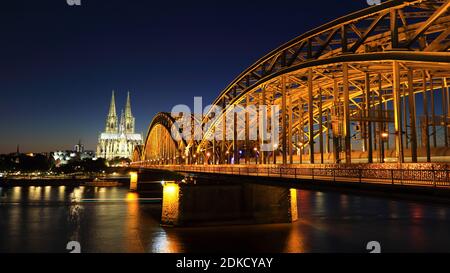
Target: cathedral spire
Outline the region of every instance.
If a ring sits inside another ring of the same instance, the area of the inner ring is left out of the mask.
[[[125,112],[125,116],[130,118],[131,116],[132,118],[131,104],[130,93],[128,90],[127,94],[127,98]]]
[[[115,117],[117,116],[116,112],[115,99],[115,93],[113,89],[112,94],[112,95],[110,104],[108,117]]]
[[[124,117],[125,123],[125,132],[129,134],[134,134],[135,126],[135,120],[132,114],[131,107],[131,105],[130,92],[127,92],[127,99],[125,109],[125,113]]]
[[[106,122],[106,132],[109,133],[116,133],[118,129],[118,120],[116,112],[115,99],[115,94],[113,89],[109,110],[109,111]]]

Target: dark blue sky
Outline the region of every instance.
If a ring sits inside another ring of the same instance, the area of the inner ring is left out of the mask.
[[[338,1],[334,0],[300,1],[279,0],[275,1],[216,0],[200,1],[82,0],[82,7],[69,7],[65,0],[16,0],[3,2],[0,12],[0,153],[14,152],[18,143],[22,151],[37,152],[71,148],[80,138],[90,150],[95,148],[98,133],[103,130],[112,90],[116,90],[118,112],[124,105],[127,90],[131,91],[133,112],[136,118],[137,131],[146,134],[147,127],[154,114],[160,111],[170,111],[175,104],[193,104],[193,96],[203,96],[205,105],[211,102],[231,80],[255,61],[273,49],[308,30],[355,10],[367,7],[366,0]]]

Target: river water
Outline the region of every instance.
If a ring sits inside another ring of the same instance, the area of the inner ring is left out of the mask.
[[[450,252],[450,206],[354,195],[342,193],[298,190],[298,199],[299,221],[291,224],[278,224],[177,228],[160,227],[161,202],[157,199],[161,193],[154,192],[143,194],[131,193],[125,188],[62,187],[22,187],[0,188],[0,252],[67,252],[66,247],[68,241],[80,241],[82,252],[148,252],[165,253],[180,252],[209,253],[224,252],[228,253],[329,252],[367,252],[366,245],[368,241],[379,241],[382,252]]]

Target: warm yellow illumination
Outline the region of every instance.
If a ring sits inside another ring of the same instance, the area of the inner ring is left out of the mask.
[[[293,188],[291,188],[290,191],[290,201],[291,209],[290,207],[291,213],[291,221],[293,222],[298,220],[297,194],[297,189]]]
[[[138,173],[136,172],[130,172],[130,190],[134,190],[133,191],[137,190],[138,182]]]
[[[164,191],[163,189],[164,197],[167,193],[168,194],[172,195],[178,192],[179,186],[177,184],[173,183],[165,183],[164,186]]]
[[[135,193],[128,193],[126,196],[126,198],[127,202],[131,202],[139,200],[138,199],[138,195]]]
[[[381,135],[382,138],[387,139],[389,137],[389,133],[385,132],[384,131]]]
[[[163,225],[176,225],[179,220],[179,193],[180,189],[179,185],[173,182],[166,182],[164,185],[163,192],[162,213],[162,217],[161,221]]]

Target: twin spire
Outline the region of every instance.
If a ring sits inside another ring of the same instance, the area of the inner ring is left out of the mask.
[[[119,126],[117,114],[116,110],[115,97],[115,93],[113,89],[108,115],[106,123],[106,133],[126,133],[133,134],[134,130],[135,120],[132,114],[131,105],[130,92],[127,92],[127,98],[124,112],[122,109],[122,113],[120,122],[120,126]]]

